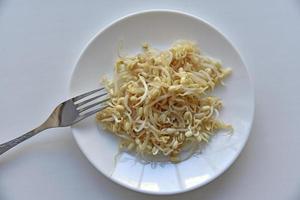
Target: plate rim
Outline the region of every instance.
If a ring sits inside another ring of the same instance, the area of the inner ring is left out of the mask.
[[[166,13],[177,14],[192,18],[201,22],[208,26],[218,33],[233,49],[238,56],[246,71],[249,81],[249,91],[251,94],[251,109],[249,125],[249,129],[247,132],[246,137],[242,144],[240,148],[227,165],[220,170],[211,178],[204,181],[197,185],[187,188],[181,188],[175,191],[154,191],[144,190],[124,183],[112,177],[105,173],[101,170],[97,168],[93,161],[88,157],[86,155],[85,151],[79,144],[78,140],[73,131],[74,126],[70,126],[73,137],[75,140],[77,145],[86,158],[92,165],[95,168],[100,172],[107,178],[112,181],[122,186],[127,189],[137,192],[146,194],[157,195],[170,195],[188,192],[204,186],[217,178],[230,168],[240,155],[245,148],[252,130],[255,113],[255,95],[254,86],[251,75],[247,66],[245,63],[243,58],[236,47],[232,44],[231,40],[229,40],[227,35],[226,35],[213,25],[200,17],[180,10],[170,9],[146,9],[141,11],[132,12],[121,17],[116,18],[106,25],[101,29],[95,33],[93,37],[90,38],[86,44],[82,49],[79,54],[78,58],[76,59],[74,67],[69,82],[68,91],[68,95],[71,99],[72,84],[75,72],[78,67],[79,62],[83,56],[85,52],[98,36],[102,34],[106,30],[112,26],[128,18],[149,13]]]

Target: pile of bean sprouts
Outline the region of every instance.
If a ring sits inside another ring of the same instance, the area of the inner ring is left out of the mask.
[[[196,44],[190,41],[176,41],[169,50],[161,51],[150,48],[148,44],[143,44],[143,52],[134,56],[119,57],[115,65],[113,80],[104,79],[103,82],[111,98],[109,105],[106,109],[98,113],[96,117],[99,122],[108,130],[121,138],[121,142],[120,146],[124,149],[135,152],[141,155],[149,155],[153,156],[160,155],[168,157],[171,161],[176,162],[180,161],[179,156],[183,149],[192,143],[199,144],[203,142],[209,142],[211,136],[221,129],[231,130],[232,127],[218,119],[219,112],[222,107],[222,102],[220,98],[207,94],[213,91],[216,86],[223,83],[222,80],[231,73],[231,68],[223,68],[221,62],[217,60],[202,54]]]

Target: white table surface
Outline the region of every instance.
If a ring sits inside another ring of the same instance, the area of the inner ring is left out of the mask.
[[[17,136],[35,127],[44,120],[55,105],[67,98],[69,81],[76,61],[82,49],[93,35],[113,20],[130,13],[146,9],[160,8],[181,10],[198,16],[206,20],[223,32],[239,50],[250,72],[254,83],[256,95],[256,113],[251,135],[245,148],[237,160],[228,171],[211,183],[194,191],[173,196],[151,196],[130,191],[112,182],[96,170],[87,160],[76,145],[69,128],[49,130],[21,145],[0,157],[0,200],[22,200],[47,199],[81,200],[120,199],[124,200],[142,199],[149,200],[159,199],[244,200],[262,199],[283,200],[300,200],[300,91],[300,0],[272,1],[203,1],[146,1],[138,0],[134,1],[64,0],[41,1],[37,0],[0,0],[0,139],[0,143]]]

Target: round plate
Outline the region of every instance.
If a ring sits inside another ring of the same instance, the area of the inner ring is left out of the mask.
[[[111,74],[121,43],[123,47],[122,52],[129,54],[140,52],[142,43],[147,42],[153,47],[160,49],[169,48],[173,42],[180,39],[191,40],[197,42],[204,53],[221,60],[225,67],[231,67],[234,71],[225,81],[226,87],[218,87],[215,94],[222,98],[224,105],[220,118],[234,126],[234,133],[230,135],[220,132],[213,138],[200,154],[178,164],[169,163],[151,164],[143,164],[134,157],[126,153],[118,154],[118,138],[102,130],[97,124],[94,117],[86,119],[72,127],[72,131],[77,142],[82,151],[93,165],[107,177],[119,184],[136,191],[153,194],[173,194],[191,190],[210,182],[221,174],[230,166],[240,153],[249,135],[254,113],[254,95],[247,70],[238,52],[222,34],[206,22],[194,16],[175,11],[158,10],[160,11],[145,11],[129,15],[116,21],[100,32],[91,40],[83,51],[79,59],[70,84],[70,92],[72,96],[100,87],[100,77],[106,74]]]

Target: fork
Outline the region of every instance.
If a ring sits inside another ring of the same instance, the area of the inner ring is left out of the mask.
[[[72,98],[58,105],[51,114],[46,121],[36,128],[26,133],[21,136],[0,145],[0,155],[19,144],[28,139],[49,128],[64,127],[70,126],[108,107],[107,101],[111,98],[108,97],[104,98],[107,94],[104,88],[100,88],[85,93],[81,95]]]

